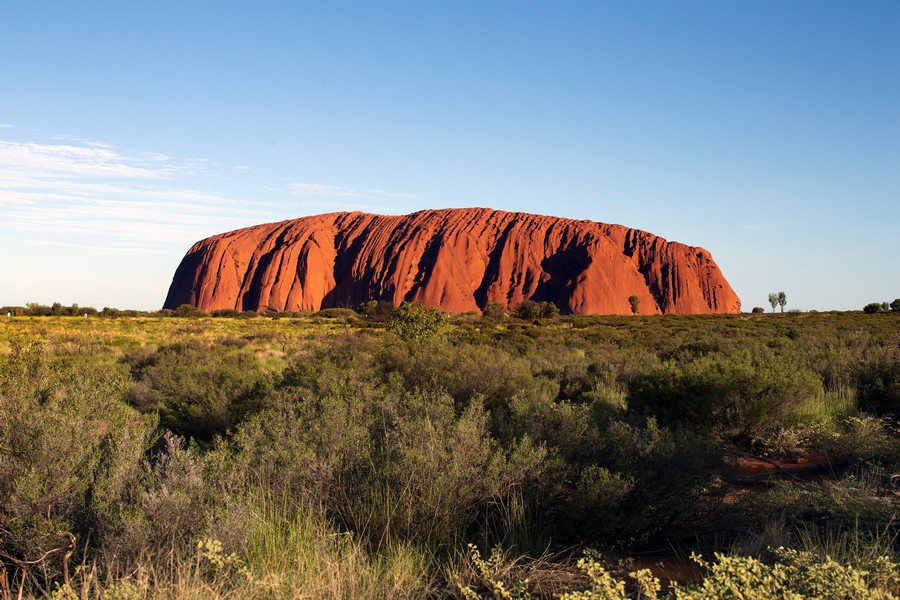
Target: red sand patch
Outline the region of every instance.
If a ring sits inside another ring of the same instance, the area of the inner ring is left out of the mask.
[[[781,461],[774,461],[770,462],[748,457],[741,457],[735,463],[735,476],[740,479],[764,481],[789,480],[814,481],[820,481],[828,477],[832,472],[831,465],[825,455],[808,455],[791,462]]]
[[[688,557],[657,554],[659,555],[645,555],[634,557],[634,564],[632,570],[648,569],[659,579],[663,589],[670,588],[675,581],[684,586],[702,581],[706,571],[702,566]]]

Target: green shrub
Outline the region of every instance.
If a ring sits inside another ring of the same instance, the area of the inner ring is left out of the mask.
[[[776,426],[798,422],[806,404],[817,401],[824,393],[821,380],[795,357],[781,357],[770,351],[760,350],[752,354],[745,351],[727,355],[718,353],[700,357],[687,363],[668,361],[647,373],[636,377],[629,386],[629,406],[635,410],[654,415],[664,424],[690,423],[699,428],[708,429],[724,440],[747,441]]]
[[[204,316],[207,314],[199,310],[199,308],[189,304],[182,304],[177,307],[174,311],[174,316],[179,317],[183,317],[194,318]]]
[[[555,317],[559,315],[560,311],[556,304],[548,301],[538,302],[527,300],[520,304],[516,312],[516,316],[521,319],[528,320],[535,320]]]
[[[508,406],[514,397],[525,394],[536,386],[528,361],[498,348],[482,344],[453,343],[437,337],[419,344],[386,344],[376,358],[384,380],[395,374],[401,376],[407,389],[438,389],[446,391],[460,404],[464,404],[476,397],[481,397],[487,406]]]
[[[0,552],[22,561],[36,561],[46,554],[46,559],[36,566],[45,581],[59,577],[62,566],[63,551],[49,552],[56,548],[69,549],[69,533],[80,537],[92,530],[101,535],[105,532],[97,524],[97,504],[109,479],[137,464],[155,425],[155,420],[140,415],[120,400],[127,384],[127,373],[113,363],[93,365],[86,361],[66,360],[53,356],[44,345],[36,343],[14,344],[10,356],[0,356],[0,524]]]
[[[167,432],[157,440],[148,457],[107,473],[97,488],[93,502],[94,520],[103,554],[125,571],[148,558],[155,560],[182,553],[192,548],[197,537],[208,524],[216,498],[204,479],[202,462],[184,440]]]
[[[385,321],[390,315],[395,308],[392,302],[387,300],[371,300],[361,303],[357,308],[357,312],[361,314],[367,319],[377,321]]]
[[[330,319],[338,319],[345,322],[354,320],[358,318],[358,314],[354,310],[347,308],[325,308],[315,313],[317,316]]]
[[[182,435],[191,436],[209,440],[214,434],[222,434],[248,415],[259,409],[272,381],[262,370],[255,354],[248,348],[208,345],[198,341],[161,347],[153,354],[139,353],[129,357],[137,380],[129,391],[128,398],[133,405],[143,411],[158,411],[162,425]]]
[[[486,304],[482,312],[483,318],[494,321],[498,321],[507,316],[507,307],[505,303],[501,302],[494,302]]]
[[[716,496],[711,493],[715,481],[723,469],[722,454],[707,438],[689,431],[675,431],[659,426],[651,419],[644,427],[621,422],[613,422],[600,435],[594,462],[581,471],[573,493],[559,509],[561,532],[570,537],[599,543],[630,544],[647,540],[663,532],[672,533],[673,528],[684,527],[689,528],[708,515]]]
[[[840,422],[837,428],[814,431],[810,444],[813,449],[825,453],[830,463],[836,466],[843,466],[859,462],[878,463],[890,466],[900,465],[900,442],[895,431],[888,422],[874,417],[852,417]]]
[[[885,348],[877,350],[873,349],[866,358],[857,368],[857,390],[859,406],[863,410],[876,415],[888,417],[900,423],[900,351],[896,348],[891,349]]]
[[[857,528],[863,531],[883,530],[896,516],[896,508],[883,492],[883,472],[874,470],[861,477],[850,475],[836,481],[806,482],[794,482],[776,481],[773,488],[764,494],[748,496],[739,507],[747,522],[755,526],[782,519],[790,527],[803,523],[826,524],[847,529]]]
[[[420,305],[409,302],[405,302],[392,311],[387,321],[387,330],[395,333],[402,339],[406,341],[417,342],[430,338],[445,330],[447,326],[447,315],[439,309]]]
[[[724,598],[741,598],[749,600],[779,598],[854,598],[891,599],[899,581],[896,575],[899,565],[888,559],[881,562],[875,573],[860,570],[853,565],[843,565],[828,557],[823,559],[813,553],[781,548],[774,550],[776,562],[771,565],[751,557],[731,557],[717,554],[715,563],[710,564],[697,558],[701,565],[709,569],[708,574],[700,584],[677,590],[676,597],[688,600],[718,600]]]
[[[387,386],[349,397],[297,395],[285,390],[277,407],[269,408],[239,427],[234,437],[233,457],[223,461],[240,474],[311,502],[319,502],[343,524],[375,541],[384,538],[445,543],[474,525],[482,515],[493,510],[511,490],[539,476],[544,452],[525,441],[507,450],[500,448],[488,432],[488,414],[474,402],[457,414],[453,399],[444,394],[431,393],[409,394]]]

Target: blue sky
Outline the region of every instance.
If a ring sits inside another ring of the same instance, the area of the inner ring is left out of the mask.
[[[481,206],[622,224],[710,250],[746,309],[766,305],[769,291],[786,291],[789,309],[853,309],[900,296],[900,2],[695,2],[214,2],[0,2],[0,305],[40,302],[151,309],[160,307],[180,259],[193,241],[234,228],[325,212],[355,209],[396,215],[426,208]]]

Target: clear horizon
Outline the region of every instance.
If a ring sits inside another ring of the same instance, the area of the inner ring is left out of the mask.
[[[768,306],[767,293],[785,291],[788,310],[853,310],[900,297],[900,35],[900,4],[886,1],[725,4],[713,2],[431,3],[414,2],[301,4],[276,2],[215,4],[165,1],[148,6],[99,1],[74,4],[4,3],[0,9],[0,156],[0,251],[4,257],[0,306],[36,302],[154,310],[161,307],[176,268],[187,249],[200,239],[237,228],[345,209],[398,215],[425,209],[479,206],[624,225],[708,250],[742,301],[744,311]]]

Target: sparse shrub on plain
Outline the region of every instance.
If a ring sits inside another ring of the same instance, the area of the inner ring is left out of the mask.
[[[697,557],[700,564],[708,568],[708,574],[700,584],[676,590],[676,597],[688,600],[718,600],[724,598],[744,598],[748,600],[779,598],[865,598],[889,600],[895,598],[896,589],[888,586],[897,582],[895,574],[900,565],[890,560],[881,561],[876,572],[863,571],[852,565],[843,565],[828,557],[823,559],[813,553],[781,548],[773,550],[776,560],[772,565],[755,558],[717,554],[714,562],[710,563]]]
[[[376,356],[383,378],[396,374],[402,377],[407,389],[438,389],[446,391],[461,405],[479,395],[488,406],[509,405],[513,398],[526,393],[536,385],[528,361],[509,352],[483,344],[456,344],[447,340],[436,338],[420,344],[387,344]]]
[[[898,433],[888,421],[869,416],[847,418],[834,429],[814,430],[809,442],[809,446],[826,454],[830,463],[837,467],[863,462],[874,464],[895,465],[900,466],[900,444],[897,440]]]
[[[154,418],[142,416],[119,400],[126,386],[125,372],[112,363],[99,368],[84,361],[63,361],[53,355],[46,345],[32,341],[14,345],[11,355],[0,357],[0,551],[4,556],[4,563],[39,561],[35,575],[45,582],[62,575],[64,553],[81,547],[71,548],[69,534],[80,536],[95,528],[98,492],[113,475],[126,470],[139,459],[155,423]]]
[[[707,514],[716,498],[712,485],[723,469],[721,451],[706,438],[691,431],[675,431],[659,426],[651,420],[643,426],[614,421],[601,435],[594,462],[581,473],[582,492],[572,496],[568,504],[561,507],[562,520],[570,534],[599,542],[629,544],[649,539],[680,524],[688,526]],[[590,502],[595,502],[598,509],[619,505],[620,511],[589,512]]]
[[[205,313],[195,306],[188,304],[181,304],[174,311],[173,316],[185,318],[196,318],[207,315]]]
[[[858,402],[861,409],[873,414],[890,418],[900,424],[900,347],[896,346],[892,348],[872,349],[865,358],[856,364],[856,373]]]
[[[204,479],[202,462],[182,439],[170,433],[165,433],[155,441],[147,456],[117,472],[109,472],[107,477],[97,488],[96,497],[93,501],[102,553],[124,570],[133,568],[145,558],[156,560],[175,554],[180,555],[192,548],[196,538],[208,524],[215,501],[213,490]]]

